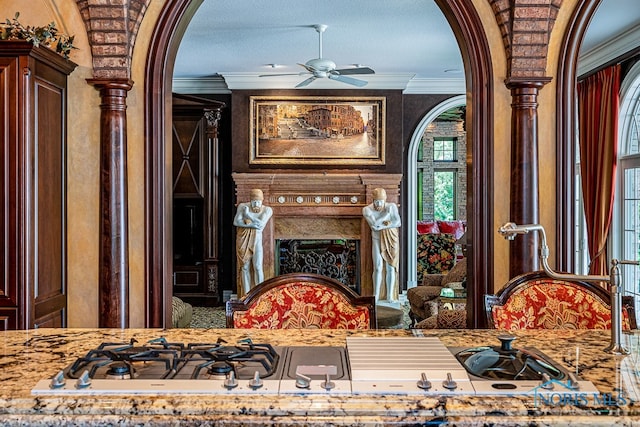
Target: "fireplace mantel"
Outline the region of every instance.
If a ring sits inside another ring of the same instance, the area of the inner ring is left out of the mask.
[[[236,195],[236,203],[249,201],[250,189],[259,188],[264,192],[264,204],[273,208],[273,217],[263,232],[264,274],[265,280],[275,275],[275,239],[360,239],[361,269],[360,283],[363,295],[372,295],[372,269],[370,228],[362,216],[362,208],[373,201],[372,193],[375,188],[385,188],[387,195],[387,201],[399,204],[401,174],[340,174],[318,173],[233,173]]]

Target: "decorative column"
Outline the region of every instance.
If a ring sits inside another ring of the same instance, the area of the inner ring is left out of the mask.
[[[219,211],[219,162],[220,164],[219,153],[218,126],[221,118],[221,107],[219,108],[204,108],[204,117],[206,121],[206,129],[207,145],[205,149],[207,161],[207,177],[205,206],[206,218],[206,232],[205,275],[207,282],[206,291],[217,296],[219,301],[222,300],[219,285]]]
[[[125,328],[129,326],[129,276],[128,253],[128,219],[126,149],[127,136],[126,105],[127,93],[134,83],[129,79],[116,79],[87,79],[99,91],[101,99],[100,138],[101,143],[100,176],[100,225],[99,308],[99,327],[112,328]]]
[[[537,117],[537,97],[541,88],[550,81],[550,78],[532,78],[511,78],[507,80],[506,85],[511,91],[512,98],[511,141],[510,221],[520,224],[539,223],[539,193],[538,189],[539,175],[538,152]],[[510,242],[510,255],[509,274],[511,278],[526,272],[539,270],[539,244],[537,235],[534,233],[523,236]]]

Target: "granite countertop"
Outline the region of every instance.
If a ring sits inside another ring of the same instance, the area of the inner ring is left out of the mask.
[[[132,337],[142,343],[161,336],[172,342],[212,342],[221,337],[232,343],[249,336],[254,342],[269,342],[274,345],[344,345],[347,336],[409,336],[413,332],[405,330],[350,331],[328,330],[297,330],[169,329],[36,329],[38,330],[0,332],[1,387],[0,394],[0,425],[45,425],[50,426],[74,424],[107,425],[200,425],[204,423],[220,425],[393,425],[449,422],[456,425],[531,425],[603,425],[640,423],[640,382],[638,371],[640,356],[640,333],[623,334],[623,342],[632,352],[627,356],[613,356],[603,351],[610,339],[610,331],[515,331],[516,347],[535,347],[573,371],[576,345],[580,348],[579,376],[590,381],[600,390],[600,400],[588,396],[575,403],[539,404],[530,396],[397,396],[241,395],[105,396],[33,396],[31,390],[39,379],[49,378],[91,349],[104,342],[129,342]],[[481,345],[495,345],[500,330],[428,330],[420,333],[439,337],[448,347],[471,347]]]

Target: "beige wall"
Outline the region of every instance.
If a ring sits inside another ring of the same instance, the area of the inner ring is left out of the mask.
[[[72,53],[71,59],[79,65],[69,78],[69,119],[67,175],[68,179],[68,326],[73,327],[94,327],[98,325],[99,153],[99,93],[84,80],[91,77],[91,57],[84,26],[74,0],[33,0],[26,8],[24,0],[0,0],[0,10],[8,11],[11,18],[15,10],[21,12],[20,20],[25,24],[40,25],[55,21],[64,33],[76,35],[77,50]],[[130,326],[136,327],[144,326],[146,290],[144,284],[144,71],[150,37],[165,0],[153,0],[145,14],[135,46],[132,64],[132,79],[135,83],[127,98],[128,137],[130,297]],[[511,96],[504,83],[506,76],[506,60],[501,36],[490,6],[486,0],[473,0],[486,30],[494,66],[494,140],[488,142],[494,144],[494,228],[509,220],[509,185]],[[541,220],[549,235],[550,245],[555,241],[555,103],[555,76],[559,43],[564,32],[563,28],[577,0],[565,0],[553,33],[549,51],[550,57],[547,75],[554,78],[541,92],[539,111],[540,174]],[[495,234],[494,264],[496,289],[501,288],[508,278],[508,243]]]
[[[68,85],[67,184],[67,219],[68,225],[67,240],[68,325],[72,327],[93,327],[98,325],[98,242],[97,238],[99,189],[99,99],[97,91],[86,83],[86,79],[92,77],[91,55],[88,43],[85,27],[74,0],[33,0],[27,4],[24,0],[0,0],[0,10],[8,14],[7,18],[13,18],[15,12],[20,12],[19,21],[24,25],[43,26],[53,21],[61,32],[70,35],[75,35],[74,44],[78,49],[71,52],[71,60],[79,65],[70,76]]]

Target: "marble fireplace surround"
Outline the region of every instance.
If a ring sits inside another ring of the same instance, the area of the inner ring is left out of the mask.
[[[318,173],[233,173],[235,187],[236,203],[248,201],[251,188],[260,188],[264,194],[264,204],[273,208],[273,217],[263,232],[264,272],[266,279],[274,276],[276,258],[275,249],[277,239],[353,239],[360,241],[360,282],[363,295],[372,295],[372,272],[370,228],[362,216],[362,208],[373,201],[372,193],[375,188],[385,188],[388,202],[399,203],[402,174],[340,174]]]

